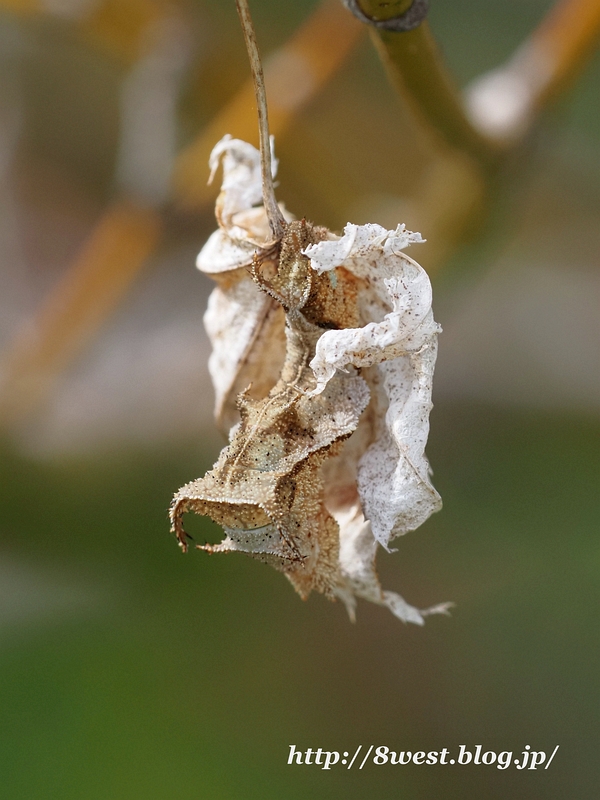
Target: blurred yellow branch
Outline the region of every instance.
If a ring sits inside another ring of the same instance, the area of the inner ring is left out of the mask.
[[[115,308],[158,243],[162,226],[158,212],[141,206],[132,199],[116,201],[102,216],[81,253],[24,329],[18,332],[0,363],[0,424],[24,417],[46,397],[59,374],[85,346]],[[337,0],[325,0],[286,44],[268,59],[265,71],[268,90],[271,126],[274,133],[281,133],[301,107],[321,89],[346,57],[360,36],[361,26],[344,11]],[[174,195],[189,207],[199,208],[211,201],[213,193],[206,186],[208,156],[215,143],[227,132],[251,140],[257,140],[256,115],[253,86],[249,80],[229,104],[201,133],[195,143],[184,151],[177,161]],[[130,54],[145,29],[157,18],[155,12],[162,4],[147,0],[136,0],[121,7],[116,0],[108,0],[100,5],[98,13],[85,20],[89,30],[106,42],[121,42],[123,53]],[[120,39],[112,37],[118,21],[131,12],[130,24],[125,26]]]
[[[103,215],[77,258],[34,315],[18,333],[0,363],[1,388],[0,399],[0,420],[3,424],[26,416],[47,393],[62,370],[88,343],[109,314],[121,300],[124,293],[156,246],[162,227],[160,217],[154,210],[141,208],[123,199],[112,205]]]
[[[13,13],[22,14],[32,14],[40,12],[42,9],[39,0],[0,0],[0,8]]]
[[[542,22],[531,38],[531,47],[545,53],[550,63],[550,68],[545,85],[539,98],[548,97],[574,79],[597,46],[600,33],[600,0],[561,0]]]
[[[291,122],[295,114],[324,86],[349,53],[361,34],[361,25],[343,9],[339,0],[325,0],[296,32],[287,43],[265,61],[264,69],[269,108],[269,120],[272,135],[280,135]],[[182,152],[177,161],[174,179],[174,195],[184,208],[202,208],[214,197],[215,191],[207,187],[207,164],[210,153],[216,142],[226,133],[257,144],[256,106],[252,82],[249,78],[232,100],[209,123],[194,142]]]
[[[75,8],[71,15],[80,32],[96,47],[108,51],[111,56],[130,63],[138,58],[143,47],[145,38],[152,25],[169,13],[171,7],[168,0],[102,0],[102,2],[94,3],[88,11],[85,7],[81,13]],[[41,0],[0,0],[0,9],[26,16],[51,14],[51,7]],[[66,6],[61,15],[69,17],[69,10]]]
[[[83,34],[97,46],[109,51],[112,55],[128,62],[136,61],[143,49],[148,31],[169,13],[169,4],[160,0],[103,0],[93,6],[91,10],[78,21],[78,26]]]
[[[600,33],[600,2],[596,0],[560,0],[542,21],[538,27],[505,64],[480,77],[466,92],[466,99],[471,119],[476,126],[487,135],[508,145],[516,146],[529,129],[542,109],[562,91],[577,76],[596,47]]]

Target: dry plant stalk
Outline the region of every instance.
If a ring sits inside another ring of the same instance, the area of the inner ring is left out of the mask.
[[[282,571],[304,599],[314,590],[342,600],[353,620],[357,596],[388,607],[399,618],[422,625],[426,614],[447,612],[448,603],[418,611],[395,593],[382,590],[374,566],[378,543],[387,549],[392,538],[416,528],[442,505],[430,481],[430,469],[424,451],[428,433],[432,380],[439,328],[431,311],[431,284],[425,271],[402,251],[423,239],[400,225],[393,232],[376,225],[347,225],[342,236],[291,216],[275,199],[273,181],[277,166],[270,141],[258,53],[245,1],[238,0],[257,90],[262,151],[226,135],[215,147],[210,158],[211,179],[222,162],[224,183],[215,208],[219,227],[199,254],[198,267],[217,281],[204,320],[213,348],[209,366],[216,393],[216,418],[231,440],[210,472],[178,490],[170,510],[172,528],[185,552],[188,544],[181,517],[188,511],[210,516],[227,534],[220,544],[199,546],[208,553],[241,551]]]

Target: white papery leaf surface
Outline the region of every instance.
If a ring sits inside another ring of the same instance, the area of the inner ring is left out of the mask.
[[[381,321],[368,322],[363,328],[326,331],[320,338],[311,365],[317,380],[316,393],[320,393],[338,369],[378,366],[388,403],[384,426],[379,437],[360,460],[358,471],[358,490],[365,515],[370,521],[375,538],[387,549],[392,538],[420,526],[432,513],[441,507],[441,499],[429,480],[430,467],[424,453],[428,435],[433,373],[437,352],[437,335],[441,329],[433,319],[431,283],[424,269],[400,251],[411,243],[422,241],[421,236],[407,231],[401,225],[393,232],[373,224],[358,226],[348,224],[341,238],[311,246],[305,251],[315,271],[322,272],[341,265],[358,276],[369,280],[369,288],[365,291],[364,306],[376,311],[380,303],[389,309]]]

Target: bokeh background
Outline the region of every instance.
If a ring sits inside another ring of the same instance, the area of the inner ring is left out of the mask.
[[[205,189],[209,148],[224,132],[256,138],[252,98],[243,92],[249,69],[233,3],[214,0],[6,0],[0,3],[0,345],[2,410],[0,552],[0,798],[12,799],[331,798],[595,798],[599,775],[599,497],[600,58],[594,55],[576,80],[542,117],[502,176],[469,238],[440,258],[440,230],[414,200],[424,183],[445,189],[454,176],[436,169],[415,121],[391,87],[366,33],[332,0],[323,11],[339,33],[315,48],[332,60],[312,86],[296,80],[297,95],[271,81],[280,168],[278,193],[292,211],[339,231],[346,222],[406,223],[431,240],[413,255],[432,270],[436,317],[443,324],[428,451],[445,509],[379,559],[382,582],[420,607],[451,599],[457,604],[450,618],[431,618],[423,629],[405,626],[381,608],[359,605],[357,623],[349,624],[343,608],[316,596],[303,604],[280,574],[248,558],[181,554],[169,533],[166,513],[173,491],[208,468],[223,444],[212,425],[212,398],[202,317],[211,283],[194,269],[195,255],[213,228],[216,188]],[[432,2],[429,23],[461,87],[510,56],[552,4],[540,0]],[[353,751],[359,743],[413,751],[482,744],[485,750],[560,749],[548,771],[500,771],[493,767],[366,766],[362,772],[286,766],[289,744]],[[276,56],[318,6],[307,0],[254,0],[252,7],[263,54]],[[188,521],[194,537],[218,541],[220,531],[205,519]]]

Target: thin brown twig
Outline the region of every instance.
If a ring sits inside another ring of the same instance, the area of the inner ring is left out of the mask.
[[[247,0],[235,0],[241,23],[250,63],[256,99],[258,116],[262,179],[262,187],[264,204],[272,233],[276,240],[281,239],[286,226],[285,220],[276,200],[272,174],[271,151],[266,93],[263,70],[254,28]]]

